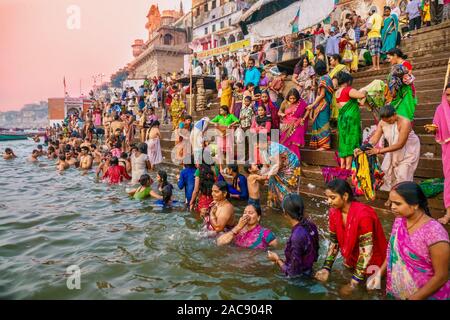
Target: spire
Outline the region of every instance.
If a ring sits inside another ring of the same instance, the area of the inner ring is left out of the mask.
[[[183,16],[184,16],[183,4],[182,0],[180,0],[180,15]]]

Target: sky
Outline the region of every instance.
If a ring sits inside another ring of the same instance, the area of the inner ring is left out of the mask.
[[[24,104],[45,101],[50,97],[62,97],[64,93],[63,80],[65,76],[68,93],[72,96],[80,96],[80,79],[82,93],[87,94],[92,86],[94,75],[105,74],[102,81],[108,81],[112,74],[133,60],[131,45],[135,39],[140,38],[147,42],[148,36],[145,27],[147,20],[146,16],[151,5],[158,3],[160,10],[179,9],[180,0],[0,0],[0,111],[19,110]],[[182,0],[185,12],[191,8],[191,0]]]

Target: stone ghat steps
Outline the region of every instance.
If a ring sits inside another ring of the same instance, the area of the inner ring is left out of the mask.
[[[416,118],[430,118],[434,117],[434,114],[437,107],[440,103],[440,101],[432,102],[422,103],[421,104],[419,100],[419,104],[416,106],[415,115]],[[373,118],[372,112],[365,107],[361,108],[360,107],[361,117],[361,118],[366,119]]]
[[[302,148],[300,150],[302,163],[303,162],[309,165],[336,167],[338,164],[335,158],[335,154],[338,152],[334,150],[326,151],[318,151]],[[430,158],[421,156],[419,162],[415,175],[416,177],[425,178],[443,178],[443,169],[442,162],[441,158],[435,157]],[[378,158],[382,159],[383,155]]]
[[[415,118],[413,127],[416,134],[420,135],[423,134],[427,134],[427,133],[424,128],[425,123],[426,124],[431,124],[433,119],[433,117],[425,117],[421,118]],[[362,118],[361,123],[362,121],[362,128],[370,127],[370,126],[374,125],[374,120],[371,116],[367,118]]]

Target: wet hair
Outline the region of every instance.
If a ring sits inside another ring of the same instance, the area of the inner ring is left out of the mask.
[[[394,56],[395,55],[405,60],[409,57],[401,51],[402,50],[398,48],[394,48],[390,50],[387,52],[387,56],[388,55]]]
[[[227,114],[229,114],[229,110],[228,106],[224,105],[223,105],[219,108],[222,110],[227,112]]]
[[[292,95],[293,96],[295,97],[297,102],[300,100],[300,95],[297,89],[295,88],[294,88],[290,89],[290,90],[286,96],[286,100],[290,101],[289,100],[289,99]]]
[[[97,149],[95,148],[97,148],[95,144],[91,144],[91,148]]]
[[[380,108],[380,117],[386,119],[391,117],[395,115],[396,113],[396,109],[390,104],[388,104]]]
[[[5,153],[12,153],[13,152],[11,148],[5,148]]]
[[[32,154],[38,153],[40,152],[36,149],[35,148],[32,152]]]
[[[148,174],[145,174],[141,175],[141,176],[139,180],[140,185],[143,186],[147,185],[151,180],[150,176]]]
[[[228,185],[226,181],[219,181],[215,183],[214,186],[218,187],[221,192],[225,192],[226,194],[226,199],[229,199],[230,193],[229,195]]]
[[[81,150],[84,150],[88,152],[89,150],[90,149],[86,146],[81,147]]]
[[[114,120],[117,121],[119,120],[119,116],[117,113],[114,117]]]
[[[303,220],[304,216],[304,202],[302,198],[299,194],[291,193],[284,197],[282,204],[282,208],[285,213],[289,215],[292,219],[299,221]]]
[[[398,184],[393,187],[391,191],[395,191],[404,199],[407,204],[412,205],[418,205],[420,209],[424,211],[426,215],[431,216],[430,210],[428,206],[428,202],[426,197],[424,193],[418,184],[414,182],[409,181],[405,181]]]
[[[348,202],[350,202],[354,201],[354,195],[351,187],[347,181],[340,179],[336,179],[331,181],[326,185],[326,189],[338,194],[339,194],[342,198],[346,192],[348,195]]]
[[[122,152],[120,156],[121,159],[127,159],[128,158],[128,154],[126,152]]]
[[[236,177],[233,178],[233,180],[232,184],[234,188],[237,188],[239,180],[239,168],[237,164],[229,164],[228,167],[232,172],[236,173]]]
[[[258,216],[262,216],[262,209],[260,207],[256,207],[252,204],[249,204],[245,207],[249,207],[250,206],[254,208]]]
[[[66,159],[65,155],[64,154],[60,154],[59,156],[59,160],[65,161]]]
[[[40,150],[44,149],[43,148],[43,147],[40,143],[38,146],[37,144],[37,149]]]
[[[160,186],[163,187],[167,185],[168,184],[167,177],[168,179],[167,172],[163,170],[159,170],[158,173],[158,174],[160,177],[162,181],[160,182]]]
[[[110,165],[113,166],[118,165],[119,162],[117,157],[113,156],[115,157],[111,157],[110,161]]]
[[[334,78],[336,78],[338,82],[338,85],[346,84],[351,85],[353,81],[353,77],[348,73],[341,71],[342,72],[338,72]]]
[[[200,193],[206,195],[211,196],[212,187],[214,184],[214,175],[210,165],[205,164],[201,164],[199,168],[200,174],[199,178],[200,180]]]
[[[318,60],[315,65],[314,68],[315,72],[320,76],[327,74],[327,68],[325,62],[321,60]]]
[[[338,54],[334,54],[330,56],[335,60],[338,61],[339,64],[343,63],[342,62],[342,57]]]
[[[156,120],[151,123],[151,127],[155,127],[160,126],[160,122],[157,120]]]
[[[139,153],[140,152],[144,154],[147,154],[148,148],[147,144],[145,143],[140,143],[138,146]]]

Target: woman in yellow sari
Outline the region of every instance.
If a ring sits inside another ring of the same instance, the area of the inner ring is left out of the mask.
[[[221,87],[222,89],[222,93],[220,102],[221,106],[226,106],[230,109],[231,108],[232,98],[233,91],[231,82],[225,74],[222,78]]]
[[[343,71],[347,73],[349,73],[349,71],[346,65],[344,64],[342,64],[342,59],[340,55],[339,54],[335,54],[330,57],[330,66],[331,70],[329,73],[330,78],[333,79],[339,72]]]
[[[170,106],[170,112],[172,119],[172,130],[174,130],[178,129],[181,118],[185,110],[185,106],[178,93],[173,94],[173,99]]]

